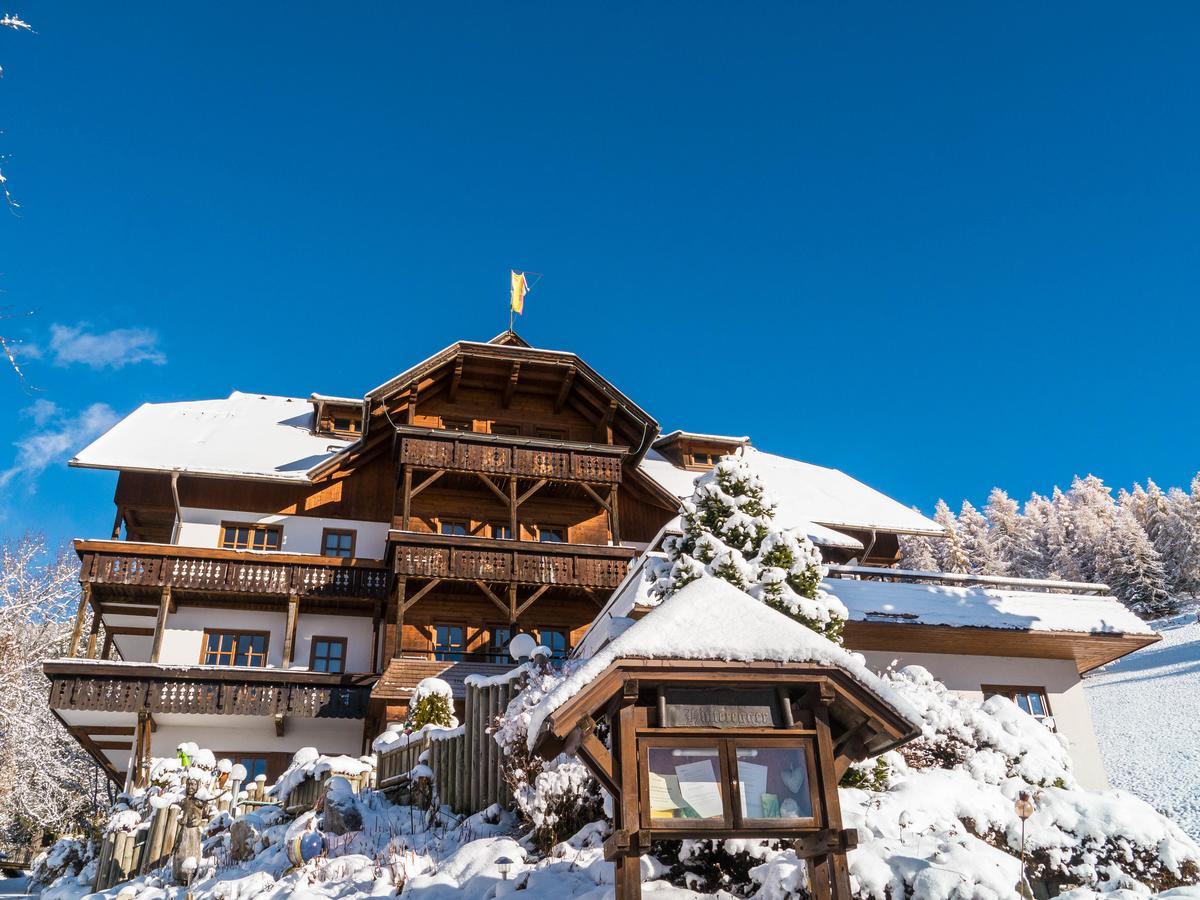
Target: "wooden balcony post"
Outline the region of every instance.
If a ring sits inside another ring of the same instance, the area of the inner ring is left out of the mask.
[[[407,578],[403,577],[396,578],[395,601],[396,612],[395,621],[395,631],[391,658],[395,659],[402,657],[402,652],[404,621],[404,608],[406,597]]]
[[[610,522],[611,540],[613,545],[620,545],[620,531],[618,509],[618,491],[615,485],[610,489],[608,509]]]
[[[91,589],[91,583],[82,583],[80,597],[67,655],[71,657],[77,656],[86,609],[90,601]]]
[[[93,606],[93,614],[87,644],[87,658],[92,659],[96,658],[97,648],[97,642],[98,634],[101,622],[99,612]]]
[[[289,595],[288,601],[282,664],[283,668],[290,668],[294,660],[298,614],[299,596],[294,593]]]
[[[410,531],[411,506],[412,492],[412,467],[406,464],[404,467],[403,480],[403,489],[402,530]]]
[[[510,538],[514,540],[520,540],[520,535],[518,529],[517,496],[517,478],[514,474],[508,481],[509,510],[510,520]]]
[[[153,664],[159,662],[163,640],[165,635],[167,616],[172,606],[172,589],[169,585],[163,587],[160,599],[160,604],[156,620],[150,660]]]
[[[371,672],[379,674],[381,671],[379,664],[380,658],[380,643],[383,608],[381,601],[376,600],[373,613],[372,626]]]

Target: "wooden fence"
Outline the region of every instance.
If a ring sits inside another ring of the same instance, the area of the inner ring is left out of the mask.
[[[155,809],[149,820],[142,823],[132,831],[118,830],[105,833],[101,841],[93,891],[100,891],[141,874],[146,874],[167,863],[179,837],[180,808],[177,804]],[[235,816],[248,811],[256,804],[266,801],[265,777],[260,777],[244,786],[246,798],[237,804],[232,811]],[[226,792],[218,801],[218,812],[230,811],[231,798],[243,788],[235,782],[230,791]]]
[[[377,784],[382,789],[405,787],[410,783],[409,773],[423,761],[432,771],[438,802],[461,814],[470,814],[496,803],[507,806],[513,798],[503,778],[503,754],[489,729],[523,685],[515,681],[479,684],[468,682],[466,686],[463,723],[459,728],[448,730],[430,730],[412,737],[401,746],[380,752],[377,757]]]

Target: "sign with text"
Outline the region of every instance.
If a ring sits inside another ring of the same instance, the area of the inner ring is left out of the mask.
[[[685,689],[665,688],[665,709],[661,727],[736,729],[782,727],[783,723],[777,694],[771,689]]]

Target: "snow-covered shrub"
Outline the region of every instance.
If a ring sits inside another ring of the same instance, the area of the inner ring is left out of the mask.
[[[31,871],[31,885],[34,889],[46,887],[62,877],[73,878],[79,875],[93,855],[93,849],[89,841],[69,837],[59,839],[34,859]]]
[[[411,697],[408,715],[405,723],[408,730],[417,731],[427,725],[448,728],[457,727],[459,721],[454,717],[452,688],[443,680],[435,677],[428,677],[418,682]]]
[[[650,593],[663,599],[707,573],[720,577],[788,616],[839,643],[847,612],[842,602],[821,590],[820,583],[826,574],[819,550],[801,529],[783,529],[774,522],[775,507],[766,494],[762,481],[742,457],[723,457],[711,471],[696,479],[693,496],[681,503],[682,533],[665,540],[666,560],[652,563],[648,574],[654,583]]]
[[[522,821],[530,830],[529,841],[543,853],[604,814],[604,801],[599,785],[578,760],[563,753],[549,763],[529,751],[527,738],[531,711],[564,677],[563,672],[552,667],[544,655],[516,670],[526,684],[492,726],[493,736],[504,753],[503,777],[513,796]]]

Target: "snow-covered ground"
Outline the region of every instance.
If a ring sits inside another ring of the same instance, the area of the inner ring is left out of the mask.
[[[1164,640],[1104,668],[1084,681],[1108,774],[1113,786],[1131,792],[1159,808],[1195,838],[1200,838],[1200,624],[1197,620],[1198,607],[1182,615],[1154,623]]]

